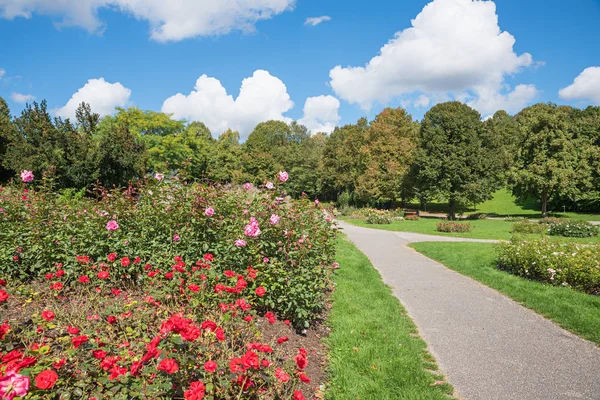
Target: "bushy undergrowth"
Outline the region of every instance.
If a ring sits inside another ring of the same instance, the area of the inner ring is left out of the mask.
[[[593,225],[586,221],[560,220],[556,221],[543,221],[547,227],[549,234],[553,236],[576,237],[593,237],[598,235],[599,231],[598,227]]]
[[[547,231],[547,225],[531,221],[525,219],[514,223],[511,228],[511,233],[534,234],[545,234]]]
[[[113,264],[110,272],[123,284],[141,284],[148,277],[140,270],[143,265],[168,265],[176,255],[188,260],[199,259],[203,253],[212,253],[217,258],[213,268],[221,272],[229,269],[242,274],[249,265],[261,272],[257,285],[267,288],[267,295],[256,300],[258,307],[276,312],[293,321],[296,326],[306,326],[322,306],[328,283],[328,266],[334,262],[335,231],[328,212],[306,198],[296,201],[285,198],[281,186],[261,191],[251,187],[226,189],[152,179],[144,185],[132,186],[127,191],[98,189],[96,199],[85,198],[66,201],[50,191],[25,189],[17,186],[0,188],[0,276],[25,281],[39,278],[56,270],[56,263],[61,263],[68,276],[78,276],[87,272],[83,264],[75,261],[79,257],[86,257],[94,265],[105,261],[106,254],[113,254],[133,260],[139,257],[140,263]]]
[[[498,267],[509,272],[519,276],[556,285],[568,286],[581,291],[592,294],[600,294],[600,245],[584,245],[572,243],[563,244],[550,241],[546,239],[522,241],[514,238],[511,242],[500,244],[498,248]]]
[[[464,223],[459,223],[451,221],[442,221],[437,224],[436,230],[439,232],[462,233],[466,233],[471,232],[473,227],[468,222]]]
[[[265,272],[249,267],[241,274],[232,270],[217,271],[218,258],[208,253],[198,260],[179,257],[154,264],[144,264],[137,259],[118,258],[110,254],[95,262],[85,257],[78,257],[78,268],[56,265],[42,282],[26,284],[15,280],[0,280],[0,397],[6,399],[25,396],[29,399],[183,399],[187,400],[270,399],[304,399],[300,386],[311,381],[304,371],[308,362],[306,349],[298,349],[296,356],[282,357],[281,348],[287,336],[264,342],[255,324],[255,304],[261,303],[258,299],[268,297],[269,289],[257,285]],[[146,277],[140,284],[124,288],[121,273],[129,265]],[[270,312],[265,315],[269,323],[276,323],[276,316]]]

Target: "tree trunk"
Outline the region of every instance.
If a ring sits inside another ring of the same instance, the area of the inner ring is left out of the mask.
[[[542,194],[541,202],[542,212],[542,218],[547,218],[548,214],[547,209],[548,200],[548,196],[547,192],[544,191]]]
[[[448,219],[453,220],[455,219],[455,200],[451,198],[450,199],[448,204],[449,206]]]

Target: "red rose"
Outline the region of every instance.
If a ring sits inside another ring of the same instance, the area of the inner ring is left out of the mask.
[[[107,354],[105,351],[101,350],[94,350],[92,353],[94,357],[94,358],[98,359],[102,359],[106,358]]]
[[[215,331],[217,327],[217,324],[214,322],[209,320],[205,320],[201,325],[201,328],[209,332]]]
[[[10,324],[9,326],[6,320],[1,326],[0,324],[0,340],[3,340],[6,334],[8,333],[10,329]]]
[[[263,297],[266,293],[266,289],[264,287],[260,286],[261,287],[256,288],[255,292],[259,297]]]
[[[174,275],[172,272],[169,272],[165,274],[165,278],[168,279],[172,279]]]
[[[224,341],[225,339],[225,334],[222,328],[217,328],[215,332],[216,336],[216,338],[220,341]]]
[[[2,279],[0,279],[0,287],[6,287],[7,283],[7,281]]]
[[[163,359],[159,364],[157,368],[157,370],[166,372],[168,374],[172,374],[178,371],[179,370],[177,362],[173,359]]]
[[[110,253],[107,257],[107,258],[109,262],[114,262],[116,260],[117,256],[117,254],[115,253]]]
[[[205,371],[209,372],[210,373],[215,372],[218,367],[217,363],[211,360],[205,363],[204,366]]]
[[[60,277],[64,275],[65,273],[65,271],[61,269],[62,270],[58,270],[56,273],[56,277]]]
[[[295,390],[293,395],[292,400],[305,400],[305,398],[300,390]]]
[[[90,281],[89,277],[88,277],[84,275],[85,276],[80,276],[79,278],[79,282],[83,283],[85,284],[90,282]]]
[[[112,325],[113,323],[114,325],[117,321],[117,318],[114,316],[108,316],[107,318],[107,322]]]
[[[137,376],[142,367],[142,362],[135,362],[131,365],[130,372],[132,376]]]
[[[63,367],[66,363],[66,359],[64,358],[62,358],[62,359],[53,363],[52,362],[52,367],[58,370]]]
[[[130,259],[127,257],[123,257],[121,260],[121,265],[124,267],[126,267],[130,265]]]
[[[290,378],[290,375],[286,373],[281,368],[277,368],[275,372],[275,375],[278,380],[284,383],[288,382]]]
[[[299,349],[299,354],[294,357],[295,362],[296,361],[298,368],[302,370],[303,369],[307,366],[308,362],[306,355],[306,351],[303,349]]]
[[[200,288],[200,286],[194,284],[190,284],[188,287],[189,290],[193,292],[199,292]]]
[[[184,399],[187,400],[202,400],[204,396],[205,392],[205,386],[202,382],[198,381],[197,382],[193,382],[190,384],[190,388],[184,392]]]
[[[203,258],[204,258],[205,261],[209,262],[213,260],[213,255],[209,253],[210,254],[205,254]]]
[[[79,348],[81,345],[82,344],[88,341],[88,337],[85,335],[81,335],[83,336],[77,336],[72,339],[72,343],[75,348]]]
[[[70,333],[68,334],[77,335],[80,331],[80,329],[76,328],[77,327],[68,326],[67,331]]]
[[[136,264],[141,262],[141,258],[139,256],[135,258],[133,262]]]
[[[47,273],[46,275],[45,273],[45,278],[46,280],[50,280],[54,278],[54,274],[52,273]]]
[[[274,324],[276,321],[275,315],[271,312],[267,312],[265,315],[265,316],[270,324]]]
[[[298,376],[301,381],[305,383],[310,383],[311,381],[309,377],[304,373],[300,373],[299,376]]]
[[[44,370],[37,375],[35,379],[35,384],[38,389],[46,390],[52,388],[57,380],[59,376],[52,370]]]
[[[286,336],[285,336],[278,338],[277,341],[278,344],[281,344],[288,341],[290,339]]]
[[[42,318],[46,320],[47,321],[52,321],[55,317],[54,313],[52,311],[46,310],[42,312]]]
[[[7,293],[3,290],[0,289],[0,303],[7,301],[7,300],[9,297],[8,293]]]
[[[57,283],[53,283],[50,287],[51,290],[56,290],[58,291],[63,289],[63,284],[60,282],[55,282]]]
[[[106,271],[100,271],[97,275],[98,278],[101,279],[107,279],[109,277],[109,273]]]

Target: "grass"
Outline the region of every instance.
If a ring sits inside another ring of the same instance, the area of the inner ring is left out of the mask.
[[[510,274],[495,268],[495,245],[484,243],[439,243],[425,242],[410,244],[413,248],[428,257],[438,261],[450,268],[462,274],[470,277],[510,297],[524,306],[552,320],[567,330],[600,345],[600,297],[581,293],[568,288],[558,287],[524,279]]]
[[[403,307],[383,281],[366,256],[357,249],[343,234],[338,241],[337,249],[340,268],[335,274],[336,289],[332,296],[333,305],[329,317],[329,325],[332,331],[328,339],[331,383],[328,392],[328,398],[339,400],[349,400],[448,399],[453,391],[452,387],[440,376],[433,358],[427,351],[425,342],[419,337],[415,326]]]
[[[437,232],[436,227],[440,220],[436,218],[422,218],[417,221],[394,221],[390,224],[383,224],[379,225],[369,224],[363,219],[353,219],[341,218],[346,222],[363,227],[392,231],[411,232],[440,236],[481,239],[505,240],[509,240],[512,235],[511,230],[513,222],[498,220],[487,219],[467,221],[459,221],[463,223],[468,222],[473,228],[471,232],[465,233],[455,233]],[[584,238],[571,238],[555,236],[547,236],[552,240],[563,242],[592,243],[600,243],[600,236]],[[540,238],[544,235],[532,234],[519,234],[520,237],[531,239]]]

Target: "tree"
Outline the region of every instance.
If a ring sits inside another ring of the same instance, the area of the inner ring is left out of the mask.
[[[483,145],[483,132],[480,114],[465,104],[458,102],[448,102],[436,105],[425,114],[419,133],[419,148],[415,154],[415,160],[411,168],[412,180],[417,187],[419,195],[426,199],[443,198],[448,200],[448,217],[453,220],[459,207],[489,198],[497,185],[496,167],[493,159],[489,158],[490,150]]]
[[[593,180],[592,167],[590,163],[594,149],[592,145],[593,137],[577,134],[574,128],[573,111],[571,107],[539,103],[523,110],[516,116],[520,131],[516,162],[510,173],[509,180],[514,194],[520,198],[531,195],[540,200],[543,218],[548,215],[548,205],[551,200],[558,198],[563,198],[576,200],[585,192],[593,189]]]
[[[8,105],[4,99],[0,96],[0,182],[6,181],[10,178],[12,171],[4,166],[4,162],[6,155],[7,148],[9,143],[9,138],[14,135],[14,125],[11,120],[10,111]]]
[[[210,156],[209,177],[212,181],[221,182],[235,182],[240,183],[244,179],[241,162],[242,154],[242,149],[240,143],[240,136],[238,132],[230,129],[220,135],[214,146],[213,144]]]
[[[370,202],[393,204],[401,194],[404,183],[411,164],[418,133],[418,124],[414,123],[411,116],[405,110],[400,108],[394,109],[386,108],[372,121],[367,131],[364,145],[362,149],[365,165],[365,173],[358,177],[356,191],[358,196]]]

